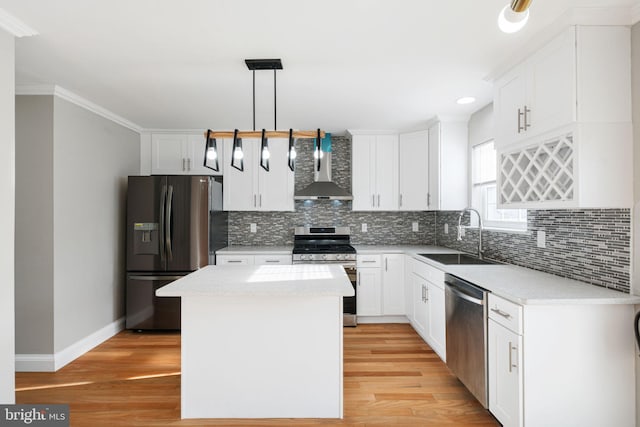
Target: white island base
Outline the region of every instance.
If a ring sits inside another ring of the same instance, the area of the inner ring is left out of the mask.
[[[158,290],[158,296],[182,296],[181,418],[343,418],[342,296],[354,293],[351,284],[341,266],[296,265],[292,266],[209,266]]]

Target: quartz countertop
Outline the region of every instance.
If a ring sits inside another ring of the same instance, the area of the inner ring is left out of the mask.
[[[215,251],[217,255],[292,255],[293,246],[243,246],[237,245],[235,246],[229,246]]]
[[[352,245],[356,250],[357,254],[388,254],[401,253],[409,255],[412,255],[420,253],[458,253],[458,251],[443,247],[426,245]]]
[[[330,296],[354,296],[354,289],[342,266],[335,264],[298,264],[300,265],[224,266],[207,266],[169,284],[157,290],[156,295],[161,297],[170,296],[174,297],[191,296]]]

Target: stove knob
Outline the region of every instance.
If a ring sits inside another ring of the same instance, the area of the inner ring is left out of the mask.
[[[323,260],[327,260],[328,258],[327,254],[323,254],[322,257]]]
[[[342,254],[338,254],[336,257],[337,260],[342,260],[344,259],[344,255]]]
[[[303,261],[308,260],[310,259],[309,255],[301,255],[300,259]]]

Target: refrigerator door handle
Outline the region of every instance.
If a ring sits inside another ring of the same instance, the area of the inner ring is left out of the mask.
[[[166,207],[165,235],[166,248],[167,254],[167,258],[169,261],[172,260],[172,247],[171,224],[172,209],[173,193],[173,185],[168,185],[168,191]]]
[[[159,231],[160,251],[161,261],[164,262],[166,257],[165,252],[165,214],[166,204],[167,186],[163,184],[160,200],[160,224]]]

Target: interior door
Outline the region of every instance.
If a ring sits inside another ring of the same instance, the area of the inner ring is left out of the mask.
[[[193,271],[208,264],[208,184],[209,178],[205,176],[167,176],[166,226],[165,230],[166,244],[167,271],[178,272]]]
[[[126,236],[127,240],[127,271],[161,271],[166,268],[165,255],[163,251],[164,231],[161,225],[164,213],[164,203],[166,199],[166,176],[130,176],[128,180]]]

